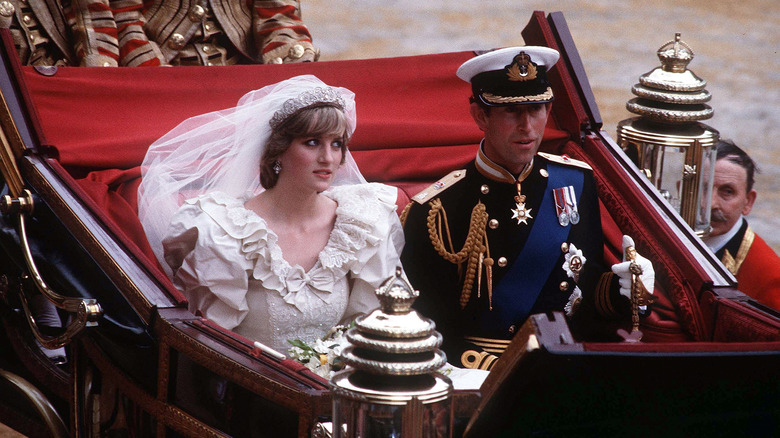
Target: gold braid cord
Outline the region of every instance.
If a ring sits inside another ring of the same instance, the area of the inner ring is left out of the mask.
[[[431,241],[438,254],[451,263],[461,265],[466,262],[466,271],[460,301],[461,308],[465,308],[470,298],[477,270],[481,265],[480,256],[484,257],[487,248],[484,243],[486,238],[486,225],[488,217],[485,206],[480,202],[473,208],[468,233],[463,248],[456,253],[454,251],[446,214],[440,200],[436,199],[429,202],[430,208],[427,219],[428,234]],[[445,232],[450,250],[446,249],[443,238]]]
[[[404,208],[401,213],[399,217],[402,227],[404,227],[409,213],[411,208],[414,203],[415,202],[409,202]]]

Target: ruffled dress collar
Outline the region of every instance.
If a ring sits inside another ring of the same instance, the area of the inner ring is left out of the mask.
[[[292,265],[285,260],[276,235],[268,226],[265,220],[254,212],[244,207],[245,199],[238,199],[223,193],[204,195],[212,202],[200,202],[201,208],[233,238],[241,242],[240,249],[243,256],[253,264],[251,277],[261,282],[265,289],[277,292],[286,303],[302,308],[308,294],[299,293],[306,287],[325,302],[335,282],[348,274],[351,263],[358,259],[358,255],[365,247],[378,245],[380,237],[375,235],[375,224],[379,217],[379,211],[366,201],[372,194],[369,185],[334,187],[322,193],[337,202],[336,219],[328,241],[318,257],[318,261],[308,272],[298,265]]]

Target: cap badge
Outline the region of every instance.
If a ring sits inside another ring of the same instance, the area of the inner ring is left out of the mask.
[[[537,66],[531,62],[530,56],[523,51],[514,57],[513,62],[506,67],[507,72],[507,76],[510,81],[522,81],[535,80],[537,77]]]

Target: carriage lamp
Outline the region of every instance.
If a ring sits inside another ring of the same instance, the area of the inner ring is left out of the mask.
[[[715,157],[715,146],[719,138],[719,132],[698,121],[712,118],[713,109],[707,103],[712,97],[705,87],[707,82],[686,68],[695,55],[690,47],[680,39],[680,33],[676,33],[675,39],[660,47],[657,53],[662,65],[640,76],[639,83],[632,86],[632,92],[636,97],[627,102],[626,109],[639,116],[621,121],[617,128],[617,139],[620,146],[672,206],[699,236],[706,236],[710,230],[710,213]]]
[[[348,369],[333,376],[330,382],[333,398],[332,432],[334,437],[399,437],[410,438],[451,437],[453,419],[452,384],[449,378],[436,372],[446,363],[446,356],[439,348],[443,338],[435,329],[435,324],[429,319],[422,317],[410,307],[419,294],[403,276],[399,266],[394,277],[389,278],[376,292],[382,307],[356,319],[355,326],[346,333],[349,344],[341,353]]]

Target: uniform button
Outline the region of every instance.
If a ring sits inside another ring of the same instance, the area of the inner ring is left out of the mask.
[[[564,253],[568,253],[569,249],[568,243],[565,242],[561,244],[561,251]]]
[[[497,261],[499,267],[505,267],[507,264],[507,259],[504,257],[500,257]]]
[[[205,30],[210,31],[211,29],[211,25],[207,24],[205,26]]]
[[[24,15],[23,17],[23,21],[25,24],[29,24],[32,20],[30,16],[28,15]]]
[[[497,229],[499,225],[499,221],[495,219],[491,219],[488,224],[489,228],[493,229]]]
[[[547,178],[549,176],[547,170],[545,169],[540,169],[540,174],[542,177]]]
[[[514,334],[517,330],[517,329],[516,325],[512,325],[508,328],[508,332],[511,334]]]
[[[568,290],[569,286],[568,282],[564,281],[562,281],[559,286],[559,289],[564,292]]]
[[[199,5],[195,5],[191,10],[189,15],[189,19],[194,22],[201,21],[205,15],[205,8]]]
[[[283,62],[282,58],[281,57],[277,57],[270,61],[272,62],[269,63],[274,64],[282,64]]]
[[[207,53],[211,50],[210,46],[206,45],[202,48],[203,52]]]
[[[480,189],[482,194],[488,194],[490,190],[489,186],[485,184],[483,185],[482,185]]]
[[[174,33],[168,42],[168,46],[172,49],[177,50],[179,50],[183,48],[185,44],[185,39],[182,35],[178,33]]]
[[[106,62],[103,63],[103,67],[110,67],[111,65],[111,63],[106,61]]]

